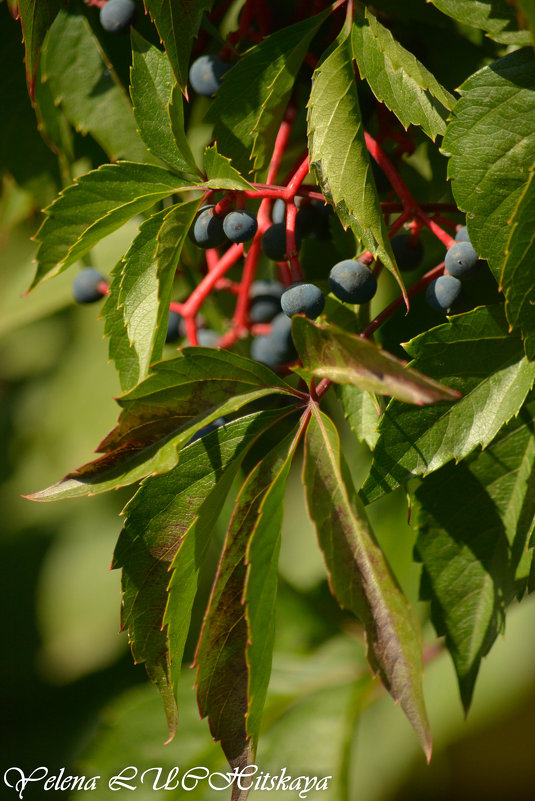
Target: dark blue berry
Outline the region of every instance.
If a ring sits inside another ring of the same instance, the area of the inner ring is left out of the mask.
[[[223,229],[225,234],[229,240],[235,243],[242,243],[253,238],[258,228],[258,224],[255,216],[247,210],[237,210],[231,212],[226,215],[223,221]]]
[[[476,269],[478,265],[478,255],[470,243],[466,241],[460,241],[453,245],[446,253],[445,262],[446,269],[449,274],[457,278],[465,278],[472,274]]]
[[[362,304],[371,300],[375,295],[377,288],[376,276],[368,266],[357,260],[348,259],[338,263],[330,270],[329,281],[330,289],[336,297],[345,302]]]
[[[197,332],[197,338],[199,346],[210,347],[215,347],[221,335],[217,332],[211,329],[202,329]]]
[[[215,94],[221,83],[222,77],[231,65],[223,61],[215,55],[211,54],[201,56],[192,63],[189,72],[189,80],[193,88],[198,94],[210,97]]]
[[[102,284],[106,284],[106,280],[104,276],[96,270],[92,268],[85,268],[78,273],[74,279],[72,285],[72,293],[76,302],[85,304],[95,302],[101,300],[106,291]]]
[[[444,313],[449,311],[459,298],[461,293],[461,282],[456,278],[449,275],[443,275],[436,279],[427,287],[426,296],[428,302],[431,307],[437,311]]]
[[[204,249],[213,248],[222,244],[226,241],[226,237],[223,227],[223,220],[219,217],[214,216],[213,209],[216,207],[212,205],[200,209],[195,219],[190,232],[191,239],[195,244]]]
[[[294,360],[297,355],[291,334],[291,320],[284,314],[279,314],[273,321],[270,334],[256,337],[251,344],[251,354],[252,358],[275,370],[282,365]]]
[[[286,218],[286,203],[279,197],[274,203],[272,209],[272,219],[273,223],[283,223]]]
[[[115,33],[125,31],[132,23],[134,19],[136,8],[133,0],[109,0],[100,10],[100,22],[105,31]]]
[[[312,319],[316,318],[323,310],[325,303],[325,297],[319,288],[312,284],[302,282],[295,284],[286,289],[281,298],[281,309],[289,318],[295,314],[301,313]]]
[[[397,234],[391,240],[392,248],[400,271],[411,271],[417,268],[420,264],[423,258],[424,253],[422,244],[419,238],[415,238],[413,234]]]
[[[182,319],[180,314],[172,310],[170,310],[169,314],[167,332],[165,342],[170,343],[177,341],[181,337],[180,326]]]
[[[281,311],[280,300],[281,296],[284,290],[284,286],[277,281],[256,281],[251,285],[250,294],[251,301],[250,310],[250,318],[253,323],[264,323],[269,322]]]
[[[462,226],[457,232],[455,236],[455,240],[458,242],[470,242],[469,236],[468,233],[467,228],[466,226]]]
[[[215,420],[199,429],[191,438],[187,444],[190,444],[205,436],[219,428],[227,422],[225,417],[220,417],[215,419]]]
[[[262,248],[265,254],[271,259],[275,261],[284,261],[286,254],[286,225],[283,223],[276,223],[269,227],[264,233],[262,237]],[[299,232],[296,229],[295,236],[297,249],[300,249],[301,239]]]

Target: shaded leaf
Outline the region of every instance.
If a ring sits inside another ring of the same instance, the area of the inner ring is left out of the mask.
[[[197,586],[199,564],[188,562],[188,570],[184,576],[184,559],[180,564],[183,583],[182,588],[180,631],[174,624],[168,634],[165,624],[170,619],[178,625],[174,607],[168,610],[168,618],[164,623],[164,614],[168,597],[169,572],[176,554],[193,526],[195,538],[194,548],[201,563],[211,531],[217,520],[225,495],[229,490],[241,457],[265,426],[272,422],[277,412],[259,412],[221,427],[183,450],[177,467],[164,475],[147,478],[125,509],[125,522],[114,553],[113,568],[122,568],[122,628],[128,630],[134,661],[145,663],[149,677],[158,684],[164,702],[170,735],[175,735],[177,715],[173,684],[170,673],[170,653],[173,654],[175,673],[180,671],[181,658]],[[174,605],[178,593],[170,594]]]
[[[174,99],[172,108],[174,128],[180,136],[180,140],[175,136],[171,127],[170,106],[173,90],[176,85],[175,77],[166,54],[146,40],[132,28],[131,35],[132,43],[131,94],[135,118],[142,137],[152,153],[179,172],[197,172],[195,162],[185,136],[183,115],[182,96]]]
[[[384,555],[374,537],[363,506],[355,492],[340,447],[337,431],[331,419],[314,410],[307,432],[305,450],[304,478],[309,512],[316,527],[319,543],[326,562],[331,590],[341,605],[355,614],[365,627],[367,638],[367,656],[373,670],[378,673],[389,692],[401,705],[418,736],[428,760],[431,754],[431,741],[422,688],[422,671],[421,636],[416,618],[390,570]]]
[[[183,180],[162,168],[150,165],[122,162],[116,165],[104,165],[76,180],[74,184],[63,191],[55,201],[45,209],[46,216],[35,237],[40,244],[37,254],[37,271],[32,287],[37,285],[46,277],[50,277],[63,271],[91,249],[96,243],[139,213],[151,207],[155,202],[168,196],[185,185]]]
[[[120,260],[111,271],[108,292],[101,310],[100,317],[104,319],[104,335],[109,338],[109,357],[115,364],[122,390],[126,391],[137,385],[139,378],[139,362],[138,357],[134,349],[130,344],[125,328],[122,308],[118,306],[120,288],[122,277],[123,260]]]
[[[177,357],[156,364],[148,378],[117,400],[122,410],[117,425],[99,446],[98,451],[104,455],[71,473],[55,485],[28,497],[33,500],[45,501],[96,493],[133,483],[153,473],[163,473],[173,468],[178,462],[178,450],[187,443],[196,431],[219,417],[233,412],[260,398],[275,394],[288,398],[299,398],[299,394],[270,370],[259,363],[230,352],[207,347],[189,347],[181,350]]]
[[[338,384],[349,384],[379,394],[390,395],[399,400],[421,406],[443,400],[454,400],[459,397],[459,393],[408,367],[401,361],[370,341],[332,325],[317,324],[303,316],[294,316],[291,333],[302,360],[304,369],[319,378],[327,378]]]
[[[60,0],[20,0],[18,4],[18,10],[22,26],[26,57],[26,68],[28,84],[33,98],[34,88],[42,45],[46,34],[64,3]]]
[[[183,158],[190,167],[189,171],[193,174],[199,173],[185,130],[184,113],[184,98],[179,86],[175,83],[172,89],[168,109],[168,113],[170,120],[172,133],[174,137],[177,147]]]
[[[352,48],[353,56],[358,65],[361,77],[367,80],[376,97],[385,104],[398,118],[405,128],[412,124],[421,126],[425,133],[434,141],[437,135],[445,132],[448,113],[455,103],[455,99],[415,57],[399,43],[368,9],[362,15],[357,8],[352,29]]]
[[[351,40],[347,37],[341,41],[314,72],[308,112],[308,132],[311,169],[315,172],[323,194],[335,207],[344,225],[350,227],[357,237],[396,277],[401,286],[403,285],[396,266],[378,196],[365,141],[354,70]]]
[[[48,34],[43,50],[41,69],[42,79],[48,83],[56,104],[60,106],[70,123],[82,134],[90,134],[104,150],[111,161],[126,159],[142,162],[150,160],[150,156],[136,128],[132,107],[112,68],[103,58],[103,54],[86,18],[62,11],[58,15]]]
[[[268,36],[259,44],[253,47],[226,73],[207,114],[207,120],[214,123],[213,134],[220,152],[231,158],[235,168],[246,176],[251,170],[260,171],[266,166],[271,154],[272,143],[280,124],[298,72],[313,36],[328,14],[328,10],[320,14],[309,18]]]
[[[531,48],[514,52],[475,73],[460,88],[461,98],[456,105],[443,142],[444,151],[451,156],[447,172],[452,181],[452,190],[459,208],[467,213],[468,230],[472,244],[481,257],[487,259],[494,276],[504,291],[507,303],[506,310],[511,325],[526,327],[526,336],[530,336],[533,315],[529,314],[529,304],[534,301],[532,272],[528,259],[522,258],[527,252],[526,227],[533,226],[533,213],[531,205],[530,170],[535,161],[535,56]],[[513,218],[518,225],[516,233],[512,232],[511,222]],[[533,347],[529,342],[527,348],[533,357]],[[511,257],[507,253],[510,246],[512,250]]]
[[[353,385],[343,384],[335,387],[336,393],[351,428],[361,442],[365,442],[372,451],[379,436],[377,430],[379,423],[381,410],[372,394]]]
[[[199,30],[204,11],[210,10],[215,0],[143,0],[146,9],[157,28],[160,38],[163,43],[179,85],[185,91],[188,78],[188,67],[193,42]]]
[[[476,453],[458,465],[449,464],[424,480],[416,492],[419,510],[417,552],[424,565],[422,592],[424,599],[431,600],[432,619],[438,634],[444,635],[456,669],[464,708],[468,710],[482,657],[489,651],[498,634],[503,629],[506,605],[525,588],[531,563],[525,548],[535,524],[535,404],[531,403],[521,410],[519,416],[504,427],[485,451]]]
[[[293,433],[256,464],[241,489],[227,534],[195,658],[197,669],[197,698],[202,717],[208,717],[213,738],[219,740],[231,766],[243,768],[254,760],[260,713],[264,703],[271,665],[271,653],[273,642],[273,606],[276,594],[277,568],[284,487],[291,461]],[[258,587],[258,581],[262,589],[262,598],[252,598]],[[265,542],[259,544],[257,537],[267,537]],[[251,554],[255,562],[248,560]],[[253,727],[252,733],[246,723]]]
[[[523,45],[529,44],[529,31],[517,31],[517,20],[514,5],[506,0],[458,0],[430,0],[439,10],[462,23],[485,31],[494,40],[501,43]]]
[[[535,364],[527,362],[523,354],[520,336],[510,335],[502,305],[477,308],[470,312],[453,317],[445,324],[421,334],[404,347],[415,360],[410,364],[461,392],[462,398],[454,405],[439,404],[417,411],[396,401],[390,403],[383,414],[379,429],[379,437],[368,477],[361,491],[364,501],[370,502],[393,490],[415,475],[427,475],[453,459],[457,461],[466,457],[478,446],[486,447],[501,429],[521,408],[535,378]]]
[[[204,167],[206,174],[208,180],[203,184],[203,187],[231,189],[241,189],[250,190],[254,187],[241,176],[239,172],[232,167],[230,160],[219,154],[217,150],[217,145],[205,148],[204,157]]]

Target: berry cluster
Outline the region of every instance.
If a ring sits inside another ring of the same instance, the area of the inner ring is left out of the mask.
[[[455,243],[448,249],[445,259],[445,273],[434,280],[427,288],[426,297],[430,306],[438,312],[449,312],[461,297],[462,289],[461,281],[472,276],[478,267],[479,257],[469,239],[466,225],[459,229],[455,237]]]

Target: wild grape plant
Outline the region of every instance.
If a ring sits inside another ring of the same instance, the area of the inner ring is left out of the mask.
[[[421,594],[454,662],[464,707],[469,708],[481,660],[503,628],[507,605],[533,588],[535,325],[534,177],[535,64],[529,3],[482,2],[471,8],[456,0],[437,0],[402,11],[392,2],[246,0],[232,29],[237,4],[219,0],[132,3],[128,0],[18,2],[25,43],[28,85],[43,135],[64,165],[69,162],[64,126],[81,131],[95,141],[94,170],[66,178],[64,191],[43,211],[33,288],[73,266],[87,265],[73,280],[74,298],[82,304],[104,298],[101,314],[122,388],[117,426],[99,443],[99,456],[30,498],[45,502],[134,486],[112,562],[122,573],[122,620],[136,662],[142,662],[162,695],[170,738],[178,725],[177,689],[193,608],[216,521],[227,496],[235,501],[194,657],[198,706],[232,766],[245,766],[255,759],[269,677],[274,636],[278,557],[286,480],[298,450],[304,451],[303,483],[332,592],[341,607],[354,614],[365,632],[369,665],[408,717],[429,760],[432,744],[423,695],[421,629],[369,524],[365,506],[401,487],[406,489],[418,534],[414,558],[422,564]],[[429,52],[429,69],[405,46],[407,21],[417,26],[424,18],[437,38],[447,30],[455,49],[465,46],[467,25],[487,36],[494,60],[467,70],[456,88]],[[325,395],[334,395],[355,436],[372,450],[369,474],[358,492],[349,473],[337,425],[325,410]],[[133,218],[139,221],[137,236],[105,280],[89,266],[94,245]]]

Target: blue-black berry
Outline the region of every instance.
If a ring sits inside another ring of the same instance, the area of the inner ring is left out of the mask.
[[[291,334],[291,320],[286,315],[281,313],[274,318],[270,334],[256,337],[251,344],[251,354],[252,358],[275,370],[282,365],[294,360],[297,355]]]
[[[295,314],[301,313],[312,319],[316,318],[323,310],[325,303],[325,297],[319,288],[312,284],[303,282],[295,284],[286,289],[281,298],[281,309],[289,318]]]
[[[167,332],[165,342],[170,343],[177,341],[181,337],[180,326],[182,319],[181,315],[177,312],[170,310],[169,314]]]
[[[458,241],[447,251],[445,259],[445,266],[448,273],[457,278],[465,278],[472,274],[477,268],[479,259],[478,255],[472,245],[467,241]]]
[[[417,268],[422,261],[424,253],[423,247],[420,239],[411,234],[397,234],[391,240],[391,245],[400,271],[411,271]]]
[[[197,338],[199,346],[210,347],[215,347],[221,335],[217,332],[211,329],[200,329],[197,333]]]
[[[281,223],[285,222],[286,218],[286,204],[282,198],[278,198],[274,203],[272,209],[272,223]]]
[[[461,282],[455,277],[448,275],[442,275],[436,279],[427,287],[426,296],[428,302],[431,307],[437,311],[444,313],[449,311],[459,298],[461,293]]]
[[[101,300],[106,291],[103,287],[106,283],[105,277],[95,269],[91,268],[85,268],[78,273],[75,277],[72,284],[72,293],[76,302],[84,304],[91,303]]]
[[[253,238],[258,228],[258,224],[256,218],[251,212],[244,210],[238,210],[230,212],[226,215],[223,221],[223,229],[225,234],[229,240],[235,243],[243,243]]]
[[[251,285],[250,294],[251,303],[250,306],[250,318],[253,323],[266,323],[271,321],[281,311],[280,300],[282,294],[284,290],[284,286],[277,281],[264,281],[260,280],[255,282]]]
[[[371,300],[375,295],[377,288],[377,280],[375,275],[368,266],[357,260],[348,259],[338,263],[330,270],[329,281],[330,289],[336,297],[345,302],[362,304]]]
[[[284,261],[286,254],[286,226],[284,222],[276,223],[266,229],[262,237],[262,248],[265,254],[271,259],[275,261]],[[295,235],[297,249],[300,249],[301,239],[299,232],[296,230]]]
[[[192,63],[189,72],[189,80],[193,88],[198,94],[210,97],[215,94],[221,83],[222,77],[231,65],[223,61],[216,55],[210,54],[201,56]]]
[[[470,242],[469,236],[468,233],[467,228],[466,226],[462,226],[457,232],[455,236],[455,240],[458,242]]]
[[[127,30],[133,22],[136,10],[135,3],[131,0],[108,0],[100,10],[100,22],[105,31],[117,33]]]
[[[201,207],[196,217],[190,230],[190,236],[193,242],[198,246],[204,249],[213,248],[222,244],[227,240],[223,227],[223,219],[214,215],[213,210],[216,206],[212,206]]]

